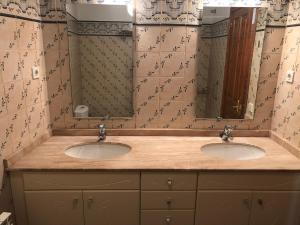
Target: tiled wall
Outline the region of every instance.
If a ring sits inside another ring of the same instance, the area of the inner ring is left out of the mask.
[[[276,96],[274,106],[274,114],[272,122],[272,130],[279,136],[300,149],[300,47],[299,49],[300,43],[300,0],[290,2],[289,14],[287,24],[288,26],[285,33],[283,41],[283,48],[281,57],[281,61],[279,69],[279,73],[276,91]],[[289,70],[295,70],[295,76],[293,84],[285,82],[287,72]]]
[[[274,91],[277,79],[277,66],[280,62],[281,48],[281,41],[285,29],[276,27],[268,27],[266,33],[262,54],[263,58],[259,81],[257,102],[254,120],[237,120],[217,122],[213,119],[196,119],[195,112],[196,78],[197,66],[202,47],[197,45],[199,26],[191,26],[198,24],[200,11],[197,7],[197,1],[182,1],[184,6],[177,12],[168,12],[169,1],[136,1],[136,42],[134,88],[134,117],[126,119],[115,119],[104,121],[98,119],[78,120],[72,118],[72,103],[70,91],[70,73],[68,65],[69,58],[67,44],[65,24],[45,24],[46,40],[46,57],[48,73],[51,78],[48,82],[50,102],[51,127],[55,129],[60,128],[93,128],[100,123],[106,123],[108,128],[189,128],[218,129],[223,127],[225,123],[231,123],[239,129],[269,129],[271,125],[271,120],[274,98]],[[285,12],[287,6],[276,1],[269,7],[268,25],[285,26],[286,17]],[[56,16],[55,17],[65,21],[64,17]]]
[[[281,57],[282,41],[285,23],[287,19],[286,13],[287,5],[283,2],[274,1],[269,8],[268,21],[262,55],[262,63],[260,72],[255,116],[253,120],[240,120],[218,122],[208,119],[195,119],[195,100],[196,86],[195,82],[197,61],[201,52],[201,47],[196,48],[197,42],[197,34],[201,28],[189,25],[200,23],[198,19],[200,11],[197,7],[197,1],[183,1],[185,6],[181,8],[182,12],[168,13],[168,5],[158,1],[147,2],[143,1],[137,1],[136,20],[136,42],[134,88],[134,117],[127,119],[116,119],[105,121],[108,127],[117,128],[192,128],[215,129],[223,127],[225,123],[231,123],[239,129],[269,129],[271,125],[271,119],[274,100],[274,91],[276,86],[278,70]],[[46,76],[48,91],[48,99],[41,102],[49,104],[51,121],[50,127],[55,129],[60,128],[92,128],[103,121],[95,119],[79,120],[72,118],[72,104],[70,86],[69,56],[67,38],[66,20],[63,12],[64,2],[57,1],[56,3],[50,2],[42,6],[39,12],[47,23],[42,26],[44,49]],[[155,13],[149,12],[150,8],[157,9]],[[155,4],[153,6],[147,8],[147,4]],[[9,12],[17,13],[17,10],[10,10]],[[154,21],[157,25],[148,25]],[[1,12],[6,10],[1,5]],[[176,22],[177,26],[169,25]],[[283,26],[283,28],[270,26]],[[164,19],[168,17],[172,19]]]
[[[48,108],[46,103],[47,95],[47,87],[45,73],[45,59],[43,54],[42,23],[20,19],[0,16],[0,31],[1,35],[0,42],[0,110],[0,154],[5,157],[13,153],[22,149],[32,143],[43,135],[48,132]],[[37,66],[40,70],[40,79],[33,80],[31,74],[31,66]]]

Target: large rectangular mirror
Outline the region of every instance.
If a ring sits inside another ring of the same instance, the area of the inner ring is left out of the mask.
[[[259,75],[265,29],[266,24],[267,8],[241,7],[204,7],[203,16],[203,22],[198,40],[200,48],[200,54],[197,78],[197,99],[196,114],[198,118],[216,118],[220,117],[226,119],[252,119],[255,113],[256,94]]]
[[[133,13],[132,0],[85,0],[81,1],[72,1],[66,5],[67,11],[68,36],[69,42],[70,64],[73,108],[74,117],[131,117],[133,113],[133,107],[132,98],[133,86]]]

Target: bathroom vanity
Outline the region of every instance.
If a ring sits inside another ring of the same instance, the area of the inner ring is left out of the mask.
[[[9,166],[14,200],[18,224],[25,225],[164,225],[267,225],[271,224],[282,225],[300,225],[300,164],[298,159],[269,138],[235,138],[234,143],[254,144],[265,150],[266,154],[263,158],[251,160],[224,160],[206,155],[201,152],[201,146],[220,142],[219,138],[205,137],[108,137],[106,142],[121,143],[130,146],[131,150],[126,154],[110,160],[91,160],[74,158],[65,154],[66,150],[73,146],[94,142],[96,137],[61,137],[55,136],[14,162]]]

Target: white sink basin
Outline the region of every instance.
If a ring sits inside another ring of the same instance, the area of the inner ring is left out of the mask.
[[[215,143],[217,144],[212,144],[204,145],[201,149],[204,154],[226,160],[245,160],[258,159],[264,157],[266,153],[263,149],[257,147],[252,145],[233,143]]]
[[[87,144],[74,146],[66,150],[65,153],[67,155],[76,158],[84,159],[97,160],[108,160],[112,159],[117,158],[128,153],[130,151],[131,147],[127,145],[115,143],[95,143],[93,144]]]

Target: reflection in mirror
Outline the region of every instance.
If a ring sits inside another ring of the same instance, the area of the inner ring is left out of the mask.
[[[255,111],[256,94],[259,75],[261,56],[265,31],[266,19],[267,12],[266,8],[235,7],[204,7],[202,28],[198,40],[201,51],[197,76],[197,100],[196,113],[198,118],[212,118],[221,117],[225,119],[253,119]]]
[[[68,36],[69,42],[70,62],[72,97],[74,117],[131,117],[133,113],[132,93],[133,89],[133,64],[132,60],[133,48],[133,25],[132,20],[133,12],[131,0],[97,0],[80,1],[81,3],[74,1],[66,5],[67,11]]]

